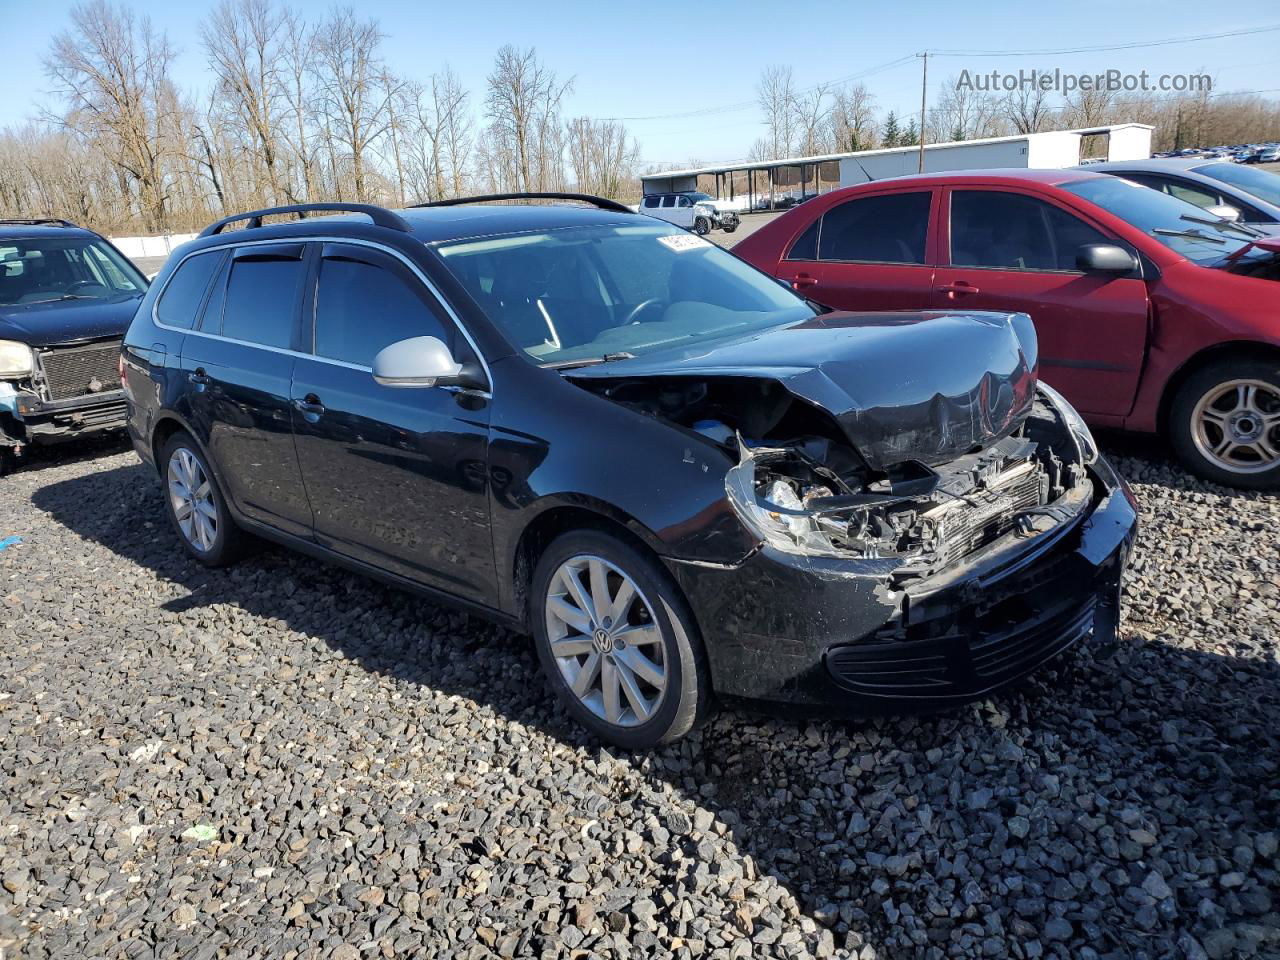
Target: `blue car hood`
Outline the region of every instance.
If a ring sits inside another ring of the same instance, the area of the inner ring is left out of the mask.
[[[881,470],[910,459],[933,465],[978,450],[1016,431],[1031,410],[1037,381],[1038,347],[1034,326],[1026,313],[933,311],[904,313],[831,313],[745,335],[564,371],[570,379],[617,380],[658,377],[701,378],[758,378],[776,381],[792,395],[829,415],[871,468]]]
[[[64,345],[123,336],[141,300],[139,296],[117,301],[70,300],[0,307],[0,339],[19,341],[33,347]]]

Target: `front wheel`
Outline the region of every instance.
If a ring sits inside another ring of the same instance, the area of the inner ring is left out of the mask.
[[[737,223],[727,223],[722,227],[723,231],[727,234],[733,233],[737,229],[738,225]]]
[[[711,228],[709,220],[704,217],[697,217],[694,223],[694,233],[700,236],[705,236],[710,232]]]
[[[532,582],[532,627],[541,665],[548,680],[575,719],[601,739],[628,749],[642,749],[679,739],[692,730],[711,710],[711,694],[707,669],[695,623],[674,583],[654,560],[629,545],[602,533],[586,531],[564,535],[551,544],[538,563]]]
[[[1280,366],[1274,363],[1230,361],[1212,365],[1194,374],[1178,392],[1171,409],[1171,438],[1176,452],[1189,469],[1204,479],[1237,487],[1268,490],[1280,488]]]

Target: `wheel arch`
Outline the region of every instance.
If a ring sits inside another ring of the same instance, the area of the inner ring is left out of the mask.
[[[527,630],[529,625],[530,587],[534,570],[547,547],[562,534],[584,530],[591,530],[608,534],[654,558],[664,570],[656,537],[634,518],[615,508],[593,502],[588,504],[560,504],[544,510],[525,526],[517,541],[507,569],[512,591],[513,615]],[[670,585],[679,590],[672,577]]]
[[[1229,341],[1206,348],[1195,354],[1183,363],[1168,380],[1163,389],[1157,412],[1157,430],[1160,435],[1167,436],[1173,403],[1185,383],[1198,373],[1213,364],[1235,360],[1242,361],[1268,361],[1280,364],[1280,345],[1259,341]]]

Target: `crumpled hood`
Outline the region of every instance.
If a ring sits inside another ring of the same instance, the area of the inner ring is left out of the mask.
[[[726,377],[774,379],[793,395],[830,415],[871,468],[881,470],[911,459],[935,465],[980,448],[1016,431],[1032,407],[1037,380],[1038,348],[1034,326],[1026,313],[934,311],[891,313],[835,312],[740,337],[567,371],[571,378]]]
[[[141,300],[141,296],[119,301],[107,302],[87,300],[79,301],[58,301],[46,303],[0,307],[0,339],[20,341],[34,347],[58,345],[123,336],[127,329]]]

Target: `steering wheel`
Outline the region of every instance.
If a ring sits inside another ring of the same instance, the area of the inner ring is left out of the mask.
[[[640,322],[637,318],[640,313],[651,307],[666,302],[656,297],[652,297],[643,301],[630,310],[621,325],[627,325]]]

